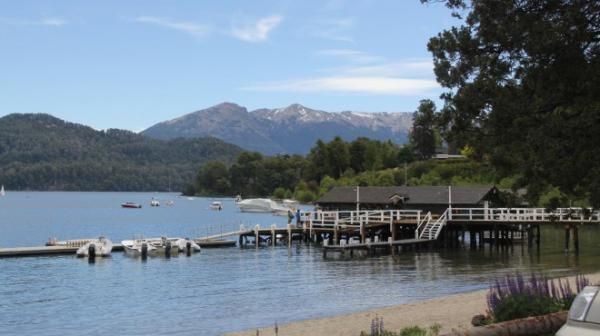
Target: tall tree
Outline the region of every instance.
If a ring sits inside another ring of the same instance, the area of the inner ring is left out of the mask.
[[[419,158],[424,159],[430,158],[435,152],[436,143],[435,132],[435,119],[436,109],[435,105],[432,101],[427,99],[428,100],[421,100],[417,111],[413,115],[413,125],[410,134],[410,141],[415,153]]]
[[[540,184],[551,184],[570,194],[588,196],[595,206],[600,206],[600,133],[597,128],[600,123],[600,2],[596,0],[495,0],[446,0],[446,5],[454,11],[453,15],[465,19],[463,24],[440,33],[429,41],[428,48],[433,56],[437,81],[448,90],[442,96],[445,102],[441,117],[447,139],[461,146],[467,144],[478,152],[490,155],[496,167],[523,172],[531,190],[539,190]],[[420,0],[424,2],[441,2],[433,0]]]

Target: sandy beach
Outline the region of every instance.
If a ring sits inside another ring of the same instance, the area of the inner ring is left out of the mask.
[[[369,331],[372,318],[378,317],[383,318],[387,330],[397,331],[403,328],[416,325],[426,327],[437,323],[442,326],[441,333],[453,330],[462,330],[471,328],[471,320],[474,315],[483,314],[486,310],[486,299],[487,289],[471,292],[451,295],[443,297],[406,304],[354,313],[316,319],[300,321],[279,325],[279,335],[284,336],[358,336],[361,331]],[[256,336],[256,329],[227,334],[227,336]],[[260,336],[268,336],[275,335],[273,326],[259,328]],[[585,275],[593,283],[600,283],[600,273]],[[574,288],[574,278],[569,278],[570,283]]]

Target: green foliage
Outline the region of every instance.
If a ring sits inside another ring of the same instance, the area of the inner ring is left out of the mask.
[[[435,336],[439,335],[441,329],[441,325],[435,324],[427,328],[423,328],[418,326],[414,326],[402,328],[399,332],[394,332],[386,330],[380,331],[376,331],[374,335],[373,332],[369,333],[363,331],[360,335],[363,336]]]
[[[413,123],[410,135],[410,143],[416,155],[421,159],[428,159],[434,155],[436,147],[436,131],[435,127],[436,121],[436,108],[434,103],[430,100],[421,100],[418,110],[413,114]]]
[[[453,10],[456,17],[465,17],[464,21],[430,39],[427,49],[432,53],[437,81],[447,90],[442,96],[444,103],[439,120],[446,140],[460,148],[466,145],[473,148],[474,156],[490,158],[495,167],[507,171],[506,175],[523,174],[529,188],[537,193],[548,185],[556,186],[564,194],[588,198],[593,206],[600,206],[600,133],[597,126],[600,122],[600,29],[600,3],[596,0],[567,1],[459,0],[445,0],[446,5]],[[422,0],[422,2],[440,2],[437,0]]]
[[[559,189],[555,187],[551,187],[545,192],[541,195],[538,202],[540,206],[550,209],[556,209],[556,208],[568,206],[567,198]]]
[[[273,192],[273,197],[277,199],[283,199],[287,197],[285,196],[289,194],[289,190],[286,189],[281,187],[277,187]]]
[[[241,152],[240,148],[213,138],[191,139],[177,139],[169,141],[154,140],[132,132],[112,129],[104,131],[97,131],[89,127],[67,122],[45,114],[11,114],[0,119],[0,181],[7,189],[20,190],[93,190],[132,191],[181,190],[192,192],[194,186],[187,186],[193,179],[199,165],[211,160],[229,163]]]
[[[515,294],[504,299],[503,303],[494,313],[495,322],[501,322],[532,316],[539,316],[559,311],[563,309],[563,305],[552,297],[544,296],[533,296],[529,294]]]
[[[265,157],[258,153],[246,152],[241,153],[236,161],[228,168],[223,165],[217,166],[213,163],[208,163],[199,169],[194,188],[188,188],[204,195],[240,194],[245,197],[273,195],[278,198],[293,197],[304,202],[313,201],[336,185],[344,185],[348,183],[357,183],[361,185],[395,185],[401,177],[394,170],[402,157],[411,161],[401,147],[389,141],[385,142],[361,138],[351,142],[345,142],[337,136],[329,144],[319,140],[306,157],[295,155],[281,155],[270,157]]]

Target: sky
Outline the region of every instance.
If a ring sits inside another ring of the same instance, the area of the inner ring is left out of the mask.
[[[435,80],[431,56],[426,47],[429,38],[446,28],[457,24],[443,4],[424,5],[417,0],[191,1],[22,1],[0,0],[0,116],[15,113],[44,112],[69,121],[90,125],[97,129],[118,128],[140,131],[156,123],[227,101],[237,103],[250,109],[283,107],[295,103],[326,111],[413,112],[421,99],[438,99],[442,90]]]

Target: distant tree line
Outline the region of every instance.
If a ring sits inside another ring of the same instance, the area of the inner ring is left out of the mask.
[[[194,178],[198,166],[209,160],[219,160],[230,164],[242,150],[238,147],[213,138],[191,139],[179,139],[168,141],[155,140],[132,132],[112,129],[105,131],[97,131],[89,127],[66,122],[46,114],[12,114],[0,119],[0,184],[11,190],[53,190],[142,191],[181,191]]]
[[[272,195],[279,198],[294,197],[302,201],[313,201],[320,193],[320,186],[322,182],[349,176],[356,176],[365,172],[374,172],[387,169],[395,168],[401,164],[411,162],[414,156],[410,146],[400,146],[389,141],[385,142],[363,138],[359,138],[351,142],[344,141],[339,136],[327,143],[319,140],[307,156],[291,155],[281,155],[266,157],[258,153],[245,152],[240,155],[233,165],[229,166],[221,162],[213,161],[205,164],[199,169],[195,183],[186,189],[186,194],[219,195],[232,195],[239,194],[245,197],[256,196],[268,196]]]

